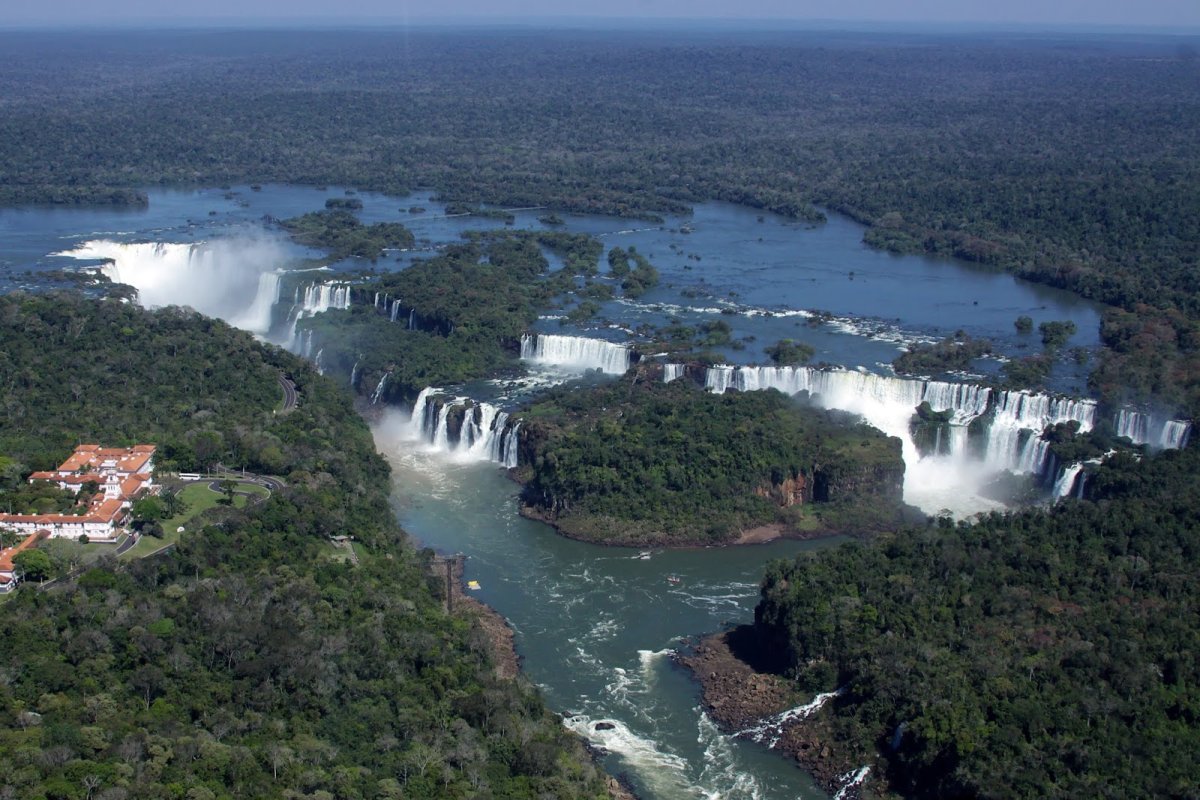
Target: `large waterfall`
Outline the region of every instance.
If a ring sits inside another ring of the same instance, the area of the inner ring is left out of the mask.
[[[126,243],[104,240],[89,241],[71,250],[55,254],[83,260],[106,260],[100,271],[112,281],[137,288],[139,303],[150,308],[172,305],[189,306],[206,315],[220,318],[237,327],[262,335],[268,334],[272,324],[272,310],[279,298],[280,265],[286,260],[280,244],[267,239],[224,239],[206,243]]]
[[[608,374],[624,374],[630,366],[630,351],[626,346],[592,338],[544,334],[522,336],[521,342],[521,359],[576,370],[598,369]]]
[[[685,373],[685,364],[667,363],[663,367],[663,382],[669,382],[681,378]]]
[[[930,513],[946,508],[956,511],[980,510],[991,505],[973,493],[989,476],[1003,470],[1040,475],[1046,480],[1057,478],[1055,491],[1069,493],[1080,470],[1068,466],[1060,476],[1045,475],[1053,465],[1048,443],[1041,438],[1045,427],[1074,420],[1085,433],[1096,424],[1096,402],[1023,391],[996,391],[976,385],[899,378],[858,371],[804,367],[751,367],[715,366],[706,371],[706,387],[715,392],[775,389],[791,395],[807,390],[821,406],[857,413],[873,426],[901,439],[906,466],[905,499]],[[1116,424],[1136,441],[1150,441],[1156,435],[1160,446],[1180,446],[1185,443],[1190,423],[1171,420],[1156,427],[1125,411]],[[924,402],[935,412],[950,412],[948,442],[939,441],[932,454],[921,456],[911,429],[914,412]],[[967,435],[970,424],[982,417],[978,443]]]
[[[520,420],[511,420],[508,413],[488,403],[443,394],[441,389],[430,387],[423,390],[415,401],[409,425],[411,435],[433,446],[436,450],[467,460],[496,462],[508,468],[518,467],[518,448]],[[451,418],[461,411],[461,423],[452,426]]]

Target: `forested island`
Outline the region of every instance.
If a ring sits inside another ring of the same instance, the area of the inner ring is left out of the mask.
[[[551,522],[563,533],[589,541],[637,546],[729,543],[750,529],[769,527],[772,533],[813,536],[841,531],[863,532],[895,527],[905,516],[900,492],[904,469],[899,443],[849,415],[807,406],[773,391],[714,396],[682,381],[664,384],[657,375],[634,372],[613,384],[589,390],[556,390],[521,412],[523,468],[517,469],[528,513]]]
[[[278,475],[282,483],[264,503],[229,512],[182,537],[172,551],[127,563],[106,558],[45,592],[30,584],[4,603],[0,619],[0,788],[16,797],[76,798],[391,797],[606,797],[605,781],[528,685],[496,677],[489,642],[471,617],[447,614],[441,580],[428,574],[429,552],[418,551],[395,522],[388,503],[388,470],[344,392],[316,374],[311,364],[226,325],[177,308],[148,313],[123,302],[59,294],[0,296],[0,384],[6,387],[0,437],[5,490],[33,469],[57,463],[80,438],[120,444],[155,439],[164,454],[160,470],[204,470],[218,463]],[[303,402],[281,414],[280,373],[294,378]],[[340,558],[330,537],[352,535],[356,558]]]

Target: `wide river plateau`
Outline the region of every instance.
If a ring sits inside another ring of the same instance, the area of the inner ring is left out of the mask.
[[[423,546],[467,556],[465,578],[479,583],[478,596],[510,621],[525,672],[569,725],[602,750],[604,767],[626,779],[644,798],[817,798],[826,796],[798,769],[763,745],[720,733],[700,707],[697,685],[668,656],[697,637],[751,619],[765,562],[838,543],[782,541],[740,548],[649,551],[599,547],[568,540],[517,514],[517,487],[495,463],[453,457],[414,434],[408,407],[375,413],[375,442],[394,467],[394,508],[400,522]],[[959,330],[994,342],[997,358],[980,363],[968,380],[981,380],[1006,359],[1041,350],[1035,335],[1017,333],[1014,319],[1072,320],[1077,328],[1070,347],[1095,350],[1102,307],[1067,294],[962,262],[881,253],[862,245],[862,227],[835,214],[823,225],[804,224],[728,204],[711,203],[659,224],[596,216],[563,215],[564,229],[599,236],[606,246],[636,247],[662,272],[662,284],[634,302],[606,301],[595,322],[567,329],[552,309],[537,323],[540,332],[631,342],[642,325],[727,320],[741,345],[720,350],[731,366],[766,362],[761,348],[783,338],[801,339],[816,348],[813,360],[884,375],[903,345],[936,340]],[[147,305],[187,304],[279,342],[268,306],[293,302],[287,297],[254,298],[264,272],[303,267],[316,254],[290,243],[270,221],[321,209],[328,197],[345,197],[346,189],[269,185],[254,189],[149,190],[149,206],[137,209],[24,208],[0,210],[0,290],[44,288],[48,271],[80,269],[106,254]],[[335,281],[340,273],[402,269],[471,230],[501,227],[503,222],[472,216],[450,216],[426,193],[400,198],[357,192],[363,222],[402,221],[419,241],[413,251],[390,253],[375,265],[346,261],[314,275],[313,281]],[[1053,390],[1083,395],[1087,367],[1065,353],[1054,365]],[[514,210],[512,228],[541,229],[543,209]],[[205,261],[175,257],[181,246],[204,242]]]

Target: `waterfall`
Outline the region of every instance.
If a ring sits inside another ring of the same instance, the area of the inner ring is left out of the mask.
[[[791,395],[807,390],[825,407],[855,412],[881,431],[907,439],[907,428],[916,407],[925,402],[936,413],[950,412],[950,439],[946,446],[950,455],[959,459],[966,455],[966,427],[993,407],[993,416],[988,426],[983,459],[994,470],[1042,473],[1049,450],[1040,435],[1046,426],[1064,422],[1077,421],[1082,432],[1090,431],[1095,422],[1096,402],[1021,391],[993,391],[983,386],[883,376],[868,372],[806,367],[735,367],[724,365],[708,369],[705,385],[714,392],[776,389]]]
[[[389,317],[391,322],[396,322],[400,309],[400,299],[392,301]]]
[[[681,364],[666,363],[663,368],[663,378],[664,382],[670,382],[684,376],[685,365]]]
[[[375,405],[381,400],[387,380],[391,373],[384,373],[374,391],[371,398],[371,404]]]
[[[303,289],[302,311],[306,317],[332,309],[345,310],[350,309],[351,301],[351,288],[348,283],[326,283],[310,284]]]
[[[1054,484],[1052,493],[1055,498],[1064,498],[1069,496],[1076,484],[1077,479],[1083,470],[1083,463],[1075,463],[1065,468]]]
[[[1117,435],[1129,438],[1136,445],[1148,444],[1163,449],[1178,449],[1186,446],[1190,433],[1191,423],[1185,420],[1157,419],[1148,414],[1122,408],[1117,414],[1114,424]]]
[[[1090,431],[1094,425],[1096,406],[1094,401],[1055,397],[1023,391],[1002,391],[997,393],[994,414],[989,426],[984,461],[990,468],[1024,473],[1043,474],[1050,446],[1040,437],[1046,426],[1073,421],[1078,422],[1080,432]]]
[[[271,328],[273,309],[279,300],[281,271],[274,270],[260,274],[253,302],[247,310],[229,321],[234,327],[265,335]]]
[[[440,388],[429,387],[421,391],[414,404],[409,423],[410,437],[424,442],[437,451],[465,461],[492,461],[514,469],[518,464],[518,432],[521,420],[513,420],[508,413],[489,403],[444,394]],[[455,410],[463,410],[463,423],[457,432],[451,430],[449,420]]]
[[[630,366],[630,352],[627,346],[592,338],[542,334],[521,336],[521,359],[538,363],[562,367],[572,370],[583,370],[598,369],[609,374],[624,374]]]
[[[375,291],[374,296],[374,305],[377,310],[380,306],[380,293]]]
[[[415,330],[415,308],[409,310],[410,312],[408,326],[408,330]]]
[[[1165,424],[1159,440],[1160,447],[1167,449],[1180,449],[1186,445],[1190,433],[1191,423],[1186,421],[1178,420],[1168,420]]]
[[[306,357],[310,354],[300,347],[301,343],[296,330],[298,321],[331,310],[347,310],[351,307],[352,293],[351,285],[345,283],[330,282],[308,284],[302,288],[298,286],[296,290],[296,302],[289,316],[291,329],[288,339],[288,349],[299,352]]]
[[[989,507],[987,502],[972,495],[992,475],[1003,470],[1045,476],[1051,461],[1049,445],[1041,436],[1046,426],[1064,422],[1077,421],[1081,431],[1089,431],[1095,424],[1096,402],[1021,391],[996,391],[977,385],[900,378],[859,371],[805,367],[740,367],[721,365],[707,369],[704,385],[713,392],[776,389],[792,396],[805,390],[823,407],[857,413],[872,426],[901,440],[905,466],[905,499],[933,514],[945,507]],[[921,457],[909,427],[917,407],[924,402],[937,413],[950,412],[947,436],[936,440],[934,453]],[[978,453],[972,452],[967,429],[977,419],[986,424]]]
[[[314,363],[319,375],[324,375],[324,370],[322,365],[323,347],[318,350],[316,355],[314,359]]]
[[[219,318],[258,335],[266,335],[271,327],[272,308],[279,298],[279,266],[288,258],[280,243],[271,239],[238,237],[202,243],[127,243],[103,240],[85,242],[74,249],[53,254],[81,260],[106,261],[98,270],[112,281],[134,286],[140,305],[151,308],[173,305],[190,307],[206,315]]]
[[[505,467],[513,469],[519,466],[519,430],[522,424],[521,420],[517,420],[513,426],[505,431],[501,445],[501,460]]]
[[[350,380],[349,384],[351,388],[356,388],[358,381],[359,362],[357,360],[353,366],[350,376]]]

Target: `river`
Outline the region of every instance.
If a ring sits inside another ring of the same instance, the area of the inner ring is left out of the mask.
[[[697,687],[668,657],[685,640],[750,619],[765,562],[836,544],[787,542],[722,550],[639,551],[574,543],[516,514],[516,488],[494,464],[456,461],[410,434],[408,409],[395,409],[374,426],[377,445],[394,467],[394,509],[403,526],[424,546],[467,554],[466,578],[480,582],[478,596],[510,620],[526,673],[544,692],[550,707],[570,717],[566,723],[608,751],[603,763],[647,798],[822,798],[805,774],[762,746],[720,734],[700,708]],[[650,225],[603,217],[566,217],[567,229],[597,234],[609,245],[635,246],[661,270],[664,283],[636,302],[605,302],[600,321],[569,332],[549,313],[538,329],[625,341],[642,322],[728,320],[745,347],[722,350],[732,365],[763,361],[762,347],[784,337],[801,339],[815,346],[818,360],[881,371],[905,342],[928,341],[959,329],[995,341],[1000,354],[1018,357],[1034,344],[1013,329],[1013,319],[1025,313],[1038,322],[1071,318],[1079,328],[1072,345],[1095,347],[1100,308],[1068,295],[963,263],[875,252],[861,245],[862,227],[838,216],[816,227],[717,203],[700,205],[693,216]],[[99,241],[124,275],[141,275],[143,293],[162,303],[187,303],[271,337],[270,320],[253,322],[253,289],[263,274],[316,254],[294,247],[261,221],[266,214],[280,219],[320,208],[327,196],[345,196],[345,190],[265,185],[260,189],[151,190],[148,209],[0,209],[0,280],[6,290],[41,287],[47,270],[78,268],[84,243]],[[378,269],[400,269],[471,229],[496,227],[496,221],[447,216],[427,194],[400,199],[361,193],[363,221],[398,220],[410,226],[420,240],[415,252],[390,254]],[[1056,388],[1080,391],[1086,369],[1062,358],[1054,370]],[[200,241],[210,241],[203,265],[172,247]],[[540,228],[538,210],[515,212],[515,227]],[[830,312],[825,322],[810,323],[812,310]],[[365,265],[351,262],[334,268],[353,271]]]

